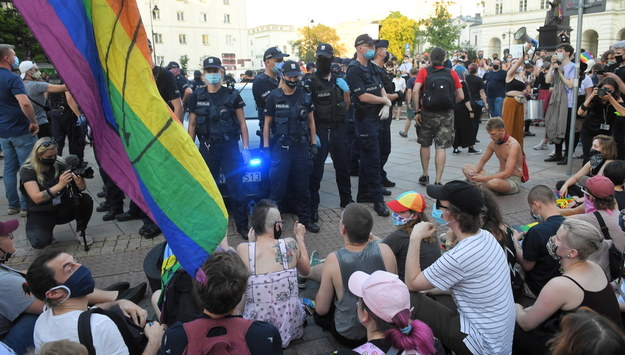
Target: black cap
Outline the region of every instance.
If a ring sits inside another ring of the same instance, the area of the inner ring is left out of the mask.
[[[265,51],[263,58],[265,60],[275,58],[280,58],[289,57],[289,54],[286,54],[282,52],[279,48],[275,47],[271,47]]]
[[[203,73],[199,70],[195,70],[194,72],[194,76],[201,76],[202,74]]]
[[[203,67],[204,69],[211,68],[224,69],[221,62],[219,58],[215,57],[209,57],[203,60]]]
[[[173,68],[175,68],[180,69],[180,65],[176,62],[175,61],[171,61],[166,67],[167,70],[169,70]]]
[[[246,70],[245,73],[246,76],[254,76],[254,74],[252,70]]]
[[[351,63],[351,59],[347,58],[343,58],[341,64],[344,65],[349,65]]]
[[[377,39],[376,41],[375,39],[375,48],[388,48],[389,44],[388,40],[381,39]]]
[[[312,62],[308,62],[306,66],[307,71],[308,70],[312,68],[316,68],[316,64],[315,63],[311,61]]]
[[[322,43],[317,46],[316,55],[317,57],[322,56],[330,58],[334,56],[334,52],[333,48],[330,44],[324,43]]]
[[[343,59],[339,57],[334,57],[332,61],[332,63],[336,63],[341,64],[341,63]]]
[[[355,47],[365,44],[373,45],[374,43],[372,37],[367,34],[362,34],[358,36],[355,41]]]
[[[300,76],[302,75],[301,70],[297,62],[291,60],[285,62],[282,68],[282,71],[285,76],[290,77],[296,76]]]
[[[479,215],[481,213],[483,205],[483,199],[482,194],[478,187],[465,181],[454,180],[442,185],[428,185],[426,189],[428,195],[433,198],[439,200],[444,200],[448,201],[462,211],[475,216]]]

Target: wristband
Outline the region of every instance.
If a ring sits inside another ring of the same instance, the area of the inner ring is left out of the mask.
[[[587,111],[588,109],[588,108],[585,104],[581,104],[580,108],[584,111]]]
[[[46,188],[45,192],[46,190],[46,192],[49,196],[51,198],[55,196],[51,191],[50,188]]]

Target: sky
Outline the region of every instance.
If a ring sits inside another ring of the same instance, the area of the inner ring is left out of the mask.
[[[360,0],[293,0],[289,2],[273,0],[247,0],[247,23],[250,28],[268,24],[284,24],[299,27],[306,26],[312,19],[315,25],[321,23],[329,26],[361,19],[369,19],[384,18],[392,11],[399,11],[403,14],[415,19],[419,16],[425,14],[429,15],[434,0],[406,1],[382,1]],[[477,11],[476,0],[458,0],[456,5],[451,8],[452,15],[474,15]],[[283,5],[288,4],[288,11]]]

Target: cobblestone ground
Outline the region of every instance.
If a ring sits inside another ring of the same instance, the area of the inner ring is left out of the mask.
[[[59,248],[73,255],[82,263],[90,268],[99,287],[121,279],[135,284],[146,280],[143,270],[143,259],[150,249],[164,240],[162,235],[150,240],[143,239],[137,232],[143,222],[139,220],[124,222],[102,222],[102,214],[94,211],[87,233],[96,240],[87,253],[75,242],[75,223],[57,226],[55,230],[56,242],[49,248]],[[517,195],[498,197],[503,216],[508,224],[523,224],[531,222],[526,195],[533,185],[544,184],[553,188],[558,180],[567,179],[566,167],[543,162],[549,151],[531,149],[544,135],[544,127],[531,127],[536,136],[525,138],[525,150],[530,171],[530,179]],[[416,182],[422,173],[414,128],[409,133],[408,138],[401,138],[398,134],[405,121],[401,120],[392,122],[391,130],[393,148],[386,169],[390,180],[397,182],[397,186],[389,189],[394,193],[386,201],[408,190],[412,190],[425,194],[425,188]],[[320,192],[321,202],[319,214],[321,231],[317,234],[307,233],[306,242],[308,251],[318,250],[322,258],[343,245],[338,230],[341,211],[332,164],[326,164],[326,169]],[[340,347],[328,334],[315,325],[310,316],[303,338],[292,342],[289,348],[300,354],[318,354],[327,353]],[[24,228],[26,219],[22,217],[20,228],[14,233],[17,253],[10,263],[12,267],[25,269],[40,252],[31,248],[26,239]],[[468,155],[465,149],[459,156],[448,150],[443,182],[455,179],[464,179],[460,170],[464,164],[477,162],[481,155]],[[379,217],[373,212],[372,205],[368,204],[374,217],[373,233],[381,238],[387,235],[394,229],[390,217]],[[94,199],[96,205],[104,200],[96,197],[102,186],[102,180],[98,177],[88,181],[88,191]],[[233,247],[244,240],[235,232],[234,224],[231,219],[228,231],[228,243]],[[314,298],[318,287],[317,283],[309,281],[306,289],[300,292],[301,297]],[[7,215],[7,203],[5,198],[0,198],[0,220],[5,221],[16,217]],[[475,148],[483,149],[489,140],[482,123],[478,137],[481,141]],[[286,222],[285,231],[292,231],[294,215],[283,215]],[[495,171],[499,166],[493,157],[486,167],[487,171]],[[91,164],[95,164],[92,148],[87,147],[86,158]],[[357,187],[357,177],[352,177],[352,193],[355,198]],[[581,167],[581,159],[573,159],[573,172]],[[148,305],[149,293],[140,304],[150,311]],[[433,158],[428,172],[434,177]],[[4,196],[4,184],[0,184],[0,196]],[[428,207],[433,201],[426,197]]]

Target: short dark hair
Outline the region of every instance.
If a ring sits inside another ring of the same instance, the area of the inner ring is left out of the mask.
[[[528,205],[535,201],[546,204],[553,203],[555,204],[555,198],[554,191],[546,185],[535,185],[530,191],[527,198],[528,200]]]
[[[373,218],[370,212],[362,205],[356,203],[347,204],[342,216],[342,223],[345,227],[347,231],[348,240],[353,243],[364,243],[368,240],[373,224]]]
[[[62,252],[61,250],[53,249],[49,249],[42,252],[31,264],[26,274],[26,280],[27,284],[24,285],[24,291],[31,294],[40,300],[45,301],[46,299],[46,292],[52,288],[58,286],[59,284],[54,278],[55,271],[51,269],[47,266],[47,263],[59,256]]]
[[[0,58],[9,55],[11,49],[14,49],[14,46],[9,44],[0,44]]]
[[[267,232],[266,227],[266,220],[269,209],[276,208],[277,210],[277,205],[272,201],[267,199],[263,199],[256,204],[253,211],[252,216],[252,227],[257,235],[259,234],[263,234]]]
[[[225,315],[232,311],[240,301],[246,290],[249,273],[246,267],[240,257],[237,253],[228,251],[229,252],[216,252],[209,257],[202,267],[206,276],[206,280],[205,284],[198,281],[194,281],[194,287],[195,295],[199,305],[208,312],[218,315]]]
[[[489,131],[494,130],[505,129],[505,122],[499,117],[492,117],[487,121],[486,126],[486,130]]]
[[[430,58],[432,66],[442,66],[446,56],[446,51],[441,48],[437,47],[433,49],[432,50],[430,54]]]
[[[625,161],[621,160],[615,160],[605,165],[603,175],[612,181],[615,186],[622,185],[625,181]]]
[[[449,203],[448,210],[454,217],[458,222],[459,227],[462,233],[470,233],[474,234],[478,232],[481,227],[481,222],[482,218],[481,214],[474,215],[464,212],[450,202]]]
[[[569,53],[569,56],[571,56],[573,55],[575,51],[573,47],[570,44],[564,43],[557,46],[556,49],[560,49],[560,48],[564,50],[564,51]]]

